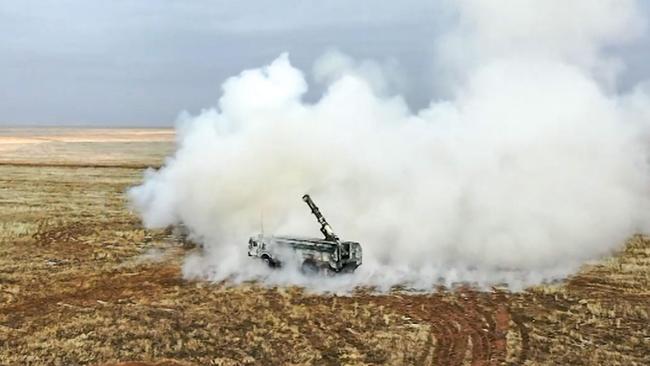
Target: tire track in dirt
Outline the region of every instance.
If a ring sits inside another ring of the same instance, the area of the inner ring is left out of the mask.
[[[511,314],[512,320],[515,324],[518,332],[521,339],[521,347],[520,351],[518,355],[516,364],[523,364],[529,358],[530,348],[530,340],[529,333],[525,324],[526,324],[527,320],[523,316],[519,315]]]
[[[95,278],[81,279],[75,283],[71,283],[68,291],[37,297],[29,297],[11,305],[0,308],[0,314],[8,317],[6,324],[13,328],[17,328],[22,321],[38,314],[42,315],[59,308],[62,306],[76,308],[76,307],[97,306],[97,301],[116,301],[124,297],[149,297],[153,291],[161,291],[165,288],[181,284],[180,272],[178,268],[171,266],[164,267],[153,267],[144,269],[138,272],[113,275],[106,273],[97,274]]]
[[[457,365],[467,363],[468,359],[471,365],[477,366],[502,364],[506,357],[506,338],[510,316],[505,296],[463,290],[452,294],[412,295],[404,297],[398,296],[385,296],[376,298],[375,302],[379,303],[417,320],[425,322],[431,326],[431,334],[419,357],[419,362],[425,365],[435,341],[434,357],[430,363],[437,365]]]
[[[495,314],[495,319],[493,331],[490,333],[494,335],[494,337],[491,341],[491,348],[494,353],[492,359],[492,364],[497,365],[505,363],[507,356],[507,339],[506,337],[509,330],[509,326],[511,315],[508,307],[502,299],[502,302],[498,304]]]

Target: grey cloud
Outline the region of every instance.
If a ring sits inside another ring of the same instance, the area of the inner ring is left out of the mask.
[[[166,1],[162,0],[95,2],[77,0],[51,1],[3,1],[0,5],[0,124],[170,125],[181,110],[195,111],[214,104],[220,93],[219,86],[224,79],[244,69],[263,65],[285,51],[290,52],[292,63],[308,72],[316,58],[326,51],[335,48],[356,58],[368,58],[394,62],[402,72],[404,93],[413,108],[423,107],[436,92],[436,78],[432,71],[434,39],[453,17],[436,1],[288,1]],[[620,51],[632,62],[623,80],[627,84],[649,75],[648,51],[640,44]],[[315,98],[320,91],[315,87],[307,97]]]

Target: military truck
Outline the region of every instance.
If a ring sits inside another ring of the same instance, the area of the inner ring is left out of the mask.
[[[302,197],[321,226],[320,230],[324,236],[324,239],[312,238],[304,238],[289,236],[264,236],[262,233],[249,239],[248,246],[248,256],[260,258],[271,267],[280,267],[285,262],[296,260],[300,265],[303,272],[311,274],[316,273],[332,273],[352,272],[362,264],[362,249],[358,242],[340,240],[308,194]]]

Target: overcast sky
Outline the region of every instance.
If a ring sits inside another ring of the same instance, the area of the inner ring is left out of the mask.
[[[80,125],[163,126],[172,124],[181,110],[193,112],[214,105],[219,96],[221,82],[244,69],[263,65],[288,50],[293,64],[309,72],[315,60],[327,50],[337,49],[356,58],[370,58],[394,64],[402,77],[404,93],[413,108],[423,107],[434,93],[435,76],[431,70],[435,37],[453,20],[453,15],[445,12],[435,1],[410,0],[390,1],[369,0],[345,1],[280,0],[268,1],[233,0],[203,1],[144,0],[139,1],[31,0],[0,0],[0,125]],[[650,75],[648,35],[621,51],[629,66],[623,77],[624,84]]]

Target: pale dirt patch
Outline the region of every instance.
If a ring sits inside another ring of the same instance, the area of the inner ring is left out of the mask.
[[[173,152],[174,146],[175,133],[173,129],[138,129],[122,128],[118,129],[44,128],[0,128],[0,164],[29,165],[81,165],[85,166],[106,165],[114,166],[121,164],[140,167],[151,165],[155,166],[159,165],[163,158]]]
[[[46,142],[46,140],[35,138],[28,138],[9,136],[0,136],[0,151],[12,151],[18,149],[24,145],[40,143]]]
[[[37,143],[56,141],[61,142],[133,142],[156,141],[173,141],[175,133],[173,129],[132,129],[128,128],[114,129],[70,129],[40,128],[0,128],[0,144],[14,144]]]

